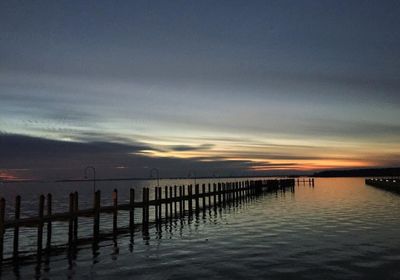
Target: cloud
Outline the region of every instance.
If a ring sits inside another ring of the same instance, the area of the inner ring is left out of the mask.
[[[100,142],[72,142],[46,139],[27,136],[2,133],[0,137],[0,171],[13,178],[33,178],[42,179],[81,178],[83,169],[88,165],[92,165],[96,167],[100,178],[121,177],[148,177],[150,168],[157,167],[160,171],[160,175],[166,177],[187,176],[189,170],[195,170],[197,176],[211,176],[216,172],[219,176],[253,174],[259,164],[248,160],[230,160],[216,157],[205,160],[201,158],[192,158],[186,159],[170,157],[150,157],[140,152],[146,150],[155,150],[155,148],[138,142],[124,143]],[[214,147],[209,144],[195,146],[174,146],[174,150],[207,149]],[[263,168],[267,167],[269,163],[263,163]],[[270,164],[274,168],[280,164]],[[282,167],[288,166],[283,163]]]
[[[170,146],[169,149],[173,151],[179,151],[177,152],[184,151],[195,151],[208,150],[215,146],[212,144],[203,144],[201,145],[196,146],[184,145],[178,145]]]

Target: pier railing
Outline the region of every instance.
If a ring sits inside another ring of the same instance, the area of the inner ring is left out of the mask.
[[[0,264],[6,260],[15,261],[19,259],[20,227],[37,227],[36,254],[39,258],[44,253],[49,253],[53,249],[52,242],[52,223],[57,222],[64,222],[68,224],[68,229],[66,233],[66,242],[63,246],[70,247],[82,241],[78,238],[79,222],[79,217],[91,217],[93,221],[92,237],[88,240],[97,243],[104,234],[116,236],[120,232],[129,232],[133,234],[135,228],[140,227],[146,232],[150,223],[160,224],[165,219],[176,217],[182,217],[187,214],[191,215],[207,208],[215,208],[224,206],[228,203],[251,196],[255,196],[265,191],[283,190],[287,188],[295,188],[295,179],[276,179],[272,180],[262,180],[195,185],[158,187],[152,188],[154,192],[154,199],[150,200],[150,188],[143,188],[141,201],[137,201],[135,189],[130,189],[128,203],[118,203],[118,190],[114,189],[112,196],[112,206],[101,206],[101,194],[100,189],[94,193],[93,208],[85,209],[78,209],[79,192],[69,193],[69,210],[61,213],[52,213],[53,201],[51,193],[39,196],[38,215],[34,217],[21,218],[21,197],[17,196],[15,200],[14,219],[5,220],[5,214],[6,202],[4,198],[0,198]],[[4,234],[6,229],[13,229],[12,236],[13,240],[12,257],[4,259]],[[112,233],[100,233],[100,216],[104,213],[112,213]],[[129,211],[128,226],[118,227],[118,211]],[[135,209],[141,209],[141,223],[135,224]],[[150,219],[150,206],[153,210],[154,219]],[[47,243],[43,245],[44,236]]]

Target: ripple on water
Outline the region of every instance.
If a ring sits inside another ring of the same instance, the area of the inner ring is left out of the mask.
[[[143,240],[140,232],[135,234],[133,247],[128,235],[120,235],[115,243],[111,240],[101,242],[97,254],[93,257],[91,245],[84,246],[77,252],[76,259],[69,261],[65,254],[51,257],[48,264],[43,265],[38,276],[45,279],[130,279],[317,279],[400,279],[398,265],[400,261],[400,216],[392,214],[400,212],[400,197],[374,188],[364,186],[363,179],[318,179],[314,189],[307,186],[296,187],[295,193],[280,193],[263,195],[254,200],[214,212],[208,210],[197,218],[177,220],[164,224],[159,230],[150,228],[150,240]],[[17,270],[21,279],[29,279],[35,275],[35,265],[26,264]],[[92,220],[82,218],[79,235],[82,237],[91,235]],[[102,230],[111,229],[112,225],[110,218],[102,218]],[[2,279],[10,279],[17,278],[12,270],[3,271]],[[55,232],[66,231],[65,224],[54,223]],[[127,223],[127,216],[125,212],[118,221],[122,224]],[[35,240],[35,229],[25,234]],[[8,245],[13,243],[8,231],[6,235]],[[21,242],[35,245],[27,239]]]

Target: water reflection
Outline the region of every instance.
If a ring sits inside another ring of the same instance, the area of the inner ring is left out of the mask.
[[[103,239],[97,244],[83,244],[73,247],[71,252],[48,255],[44,254],[41,262],[27,261],[20,265],[15,265],[14,271],[3,268],[3,279],[30,279],[65,278],[72,279],[85,278],[114,279],[148,278],[195,279],[260,279],[273,278],[320,279],[324,278],[335,279],[399,279],[398,264],[400,257],[400,218],[392,213],[400,213],[400,197],[392,194],[365,186],[362,179],[318,179],[313,187],[299,185],[295,190],[279,191],[228,203],[219,207],[210,207],[183,217],[173,215],[159,224],[153,224],[146,228],[138,227],[133,234],[127,232]]]

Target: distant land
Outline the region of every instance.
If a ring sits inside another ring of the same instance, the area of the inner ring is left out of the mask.
[[[313,174],[308,173],[292,175],[272,175],[268,174],[258,175],[226,176],[209,177],[205,176],[191,177],[193,178],[183,177],[161,177],[158,179],[168,179],[172,180],[179,179],[217,179],[240,178],[256,178],[279,177],[289,177],[293,178],[302,177],[361,177],[400,176],[400,167],[394,167],[392,168],[380,168],[358,169],[336,170],[329,170],[317,172]],[[28,179],[24,180],[5,180],[0,178],[0,183],[11,183],[54,182],[83,182],[87,181],[90,182],[94,179],[70,179],[48,180],[32,180]],[[132,181],[153,180],[157,180],[157,178],[145,177],[135,177],[129,178],[97,178],[96,181]]]
[[[331,170],[318,172],[314,173],[313,177],[368,177],[389,176],[387,177],[394,176],[400,176],[400,167],[397,167],[393,168],[381,168],[359,169],[337,170]]]

